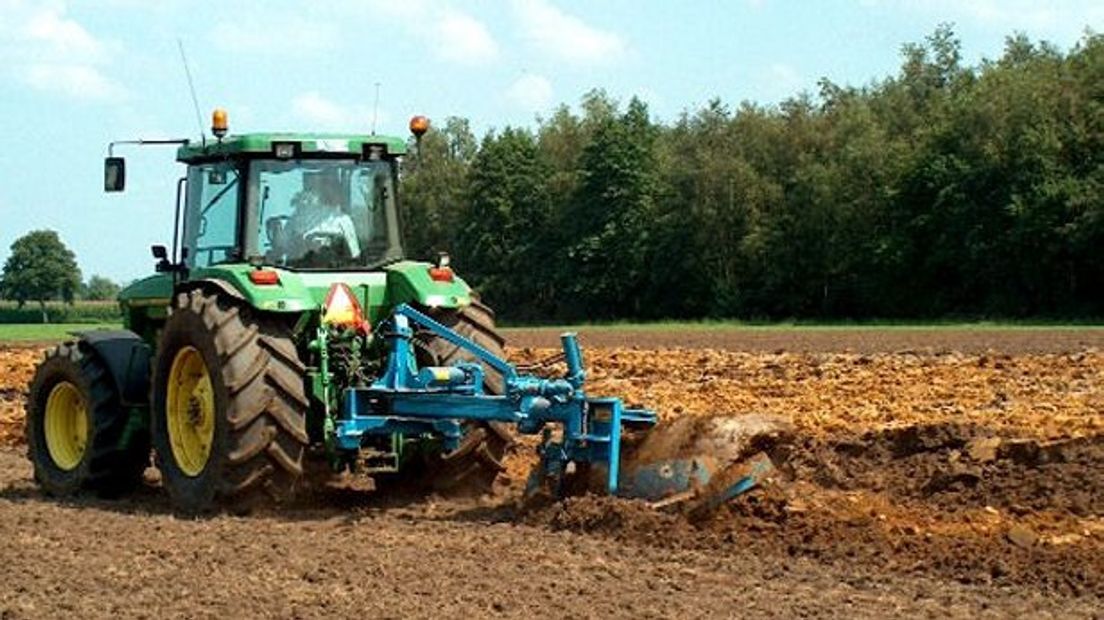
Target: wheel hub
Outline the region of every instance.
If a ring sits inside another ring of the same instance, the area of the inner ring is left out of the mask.
[[[199,426],[202,420],[202,413],[201,409],[202,405],[194,393],[188,400],[187,420],[189,424],[194,427]]]
[[[44,433],[48,452],[55,465],[63,471],[70,471],[76,468],[83,459],[87,442],[88,430],[87,404],[79,389],[70,381],[61,381],[52,388],[47,399],[44,420]]]
[[[165,416],[170,447],[175,464],[186,475],[195,477],[201,473],[209,462],[215,427],[216,407],[210,374],[201,354],[196,348],[188,346],[181,349],[174,358],[169,374]]]

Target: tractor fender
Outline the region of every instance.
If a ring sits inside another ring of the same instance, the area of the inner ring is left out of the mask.
[[[427,308],[453,309],[466,307],[472,303],[473,291],[463,279],[451,274],[446,281],[435,281],[430,274],[433,264],[410,261],[404,261],[383,267],[386,273],[388,305],[396,306],[400,303],[410,303]]]
[[[91,330],[83,332],[74,332],[79,338],[79,343],[82,348],[91,351],[104,365],[108,370],[124,407],[148,406],[150,366],[152,353],[150,348],[136,333],[126,330]]]

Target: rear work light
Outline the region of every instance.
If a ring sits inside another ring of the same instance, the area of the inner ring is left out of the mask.
[[[252,283],[258,285],[274,285],[279,284],[279,275],[276,271],[268,270],[255,270],[249,272],[249,278]]]
[[[276,158],[281,159],[291,159],[296,157],[299,149],[299,144],[295,142],[277,142],[273,144],[273,153]]]

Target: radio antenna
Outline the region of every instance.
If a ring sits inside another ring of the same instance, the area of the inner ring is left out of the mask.
[[[380,96],[380,82],[376,81],[375,84],[375,99],[373,109],[372,125],[371,130],[372,135],[376,135],[376,129],[378,117],[378,112]]]
[[[193,104],[197,124],[203,145],[207,143],[199,105],[193,81],[182,40],[178,37],[177,39],[178,47]]]

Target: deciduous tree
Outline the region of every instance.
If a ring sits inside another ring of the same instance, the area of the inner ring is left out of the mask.
[[[18,239],[11,245],[11,253],[5,263],[0,280],[0,286],[6,298],[15,300],[21,308],[27,301],[37,301],[41,308],[43,323],[48,322],[45,304],[46,300],[61,299],[71,304],[82,280],[73,252],[66,247],[54,230],[35,230]]]

